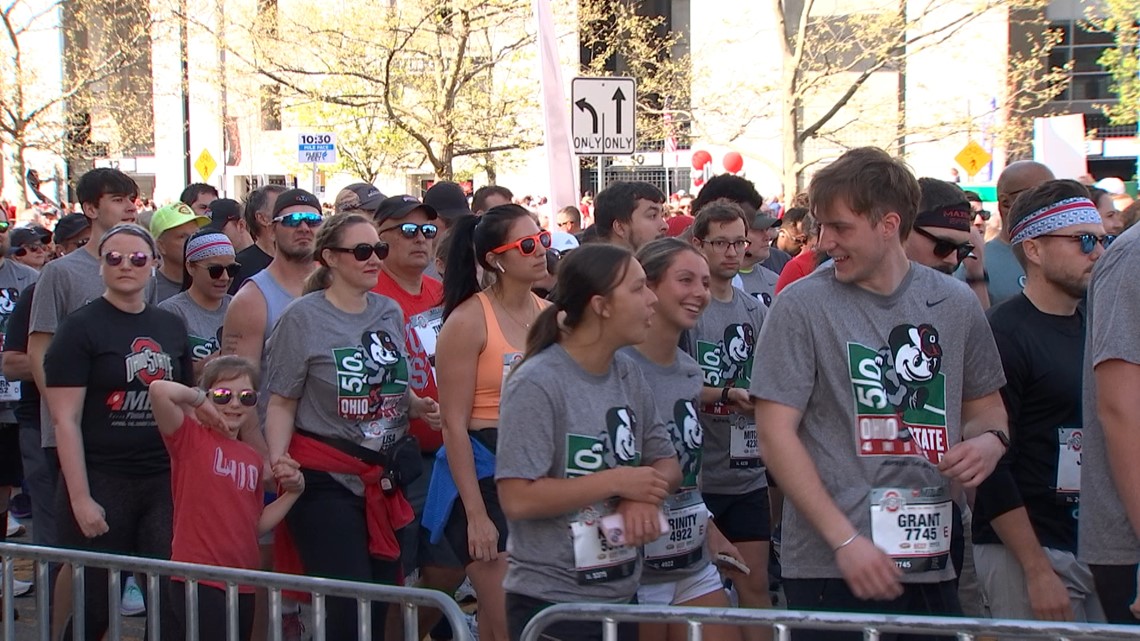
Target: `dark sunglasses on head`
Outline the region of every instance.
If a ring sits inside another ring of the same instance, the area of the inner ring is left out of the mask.
[[[103,257],[105,262],[108,266],[115,267],[121,265],[124,259],[127,258],[131,264],[136,267],[144,267],[150,259],[150,255],[143,252],[135,252],[125,255],[116,251],[107,251]]]
[[[913,229],[918,234],[927,238],[934,242],[933,252],[936,257],[941,258],[945,258],[956,252],[956,257],[959,263],[963,262],[973,251],[974,247],[972,243],[966,242],[959,244],[936,236],[919,227]]]
[[[505,244],[492,250],[492,253],[499,254],[504,253],[517,247],[523,256],[530,256],[536,253],[539,243],[545,249],[550,248],[552,243],[552,234],[548,231],[542,231],[537,234],[524,237],[510,243]]]
[[[411,223],[404,223],[399,225],[384,229],[379,233],[382,233],[393,230],[398,230],[403,237],[409,239],[414,239],[418,233],[422,233],[425,239],[430,240],[436,237],[438,233],[438,226],[430,223],[421,224]]]
[[[288,228],[296,228],[300,227],[302,223],[311,228],[319,227],[323,223],[323,219],[320,214],[308,212],[298,212],[276,217],[273,222],[279,223]]]
[[[358,261],[363,262],[369,259],[371,255],[375,254],[378,259],[382,260],[386,259],[389,253],[389,244],[380,242],[373,245],[362,243],[350,248],[338,247],[327,247],[328,250],[340,253],[349,253]]]
[[[1107,250],[1115,240],[1117,236],[1113,235],[1098,236],[1090,233],[1069,235],[1063,234],[1043,234],[1036,237],[1065,238],[1078,241],[1080,244],[1080,249],[1083,254],[1087,255],[1093,252],[1098,242]]]
[[[218,405],[228,405],[234,397],[235,391],[227,388],[213,388],[209,390],[209,395],[212,401]],[[237,396],[241,405],[248,407],[253,407],[257,405],[258,399],[258,395],[257,391],[250,389],[245,389],[237,392]]]
[[[231,278],[236,278],[240,270],[241,266],[239,263],[233,263],[226,265],[212,265],[206,266],[207,273],[211,279],[220,279],[225,272]]]
[[[15,251],[15,255],[22,258],[31,252],[41,252],[46,250],[46,247],[41,243],[33,243],[33,244],[21,246]]]

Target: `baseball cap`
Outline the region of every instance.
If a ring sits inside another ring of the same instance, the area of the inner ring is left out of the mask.
[[[199,227],[203,227],[211,222],[209,217],[195,214],[191,208],[182,202],[175,202],[162,207],[155,211],[151,218],[149,229],[152,236],[157,239],[165,232],[171,229],[190,222],[196,222]]]
[[[73,213],[62,217],[57,223],[54,230],[53,239],[56,244],[68,241],[90,227],[90,220],[83,214],[77,213]]]
[[[11,230],[10,237],[10,246],[13,251],[20,247],[34,243],[38,240],[42,243],[46,243],[52,238],[52,233],[44,228],[38,227],[18,227]]]
[[[438,219],[438,213],[432,206],[428,205],[409,195],[399,195],[385,198],[376,210],[375,219],[377,223],[389,220],[400,220],[406,217],[413,211],[417,209],[423,209],[430,220]]]
[[[368,183],[361,182],[349,185],[339,192],[334,203],[335,212],[340,212],[350,209],[361,209],[374,212],[386,196],[374,186]]]
[[[780,225],[782,221],[778,218],[772,216],[766,211],[761,210],[756,212],[752,218],[750,224],[750,228],[754,230],[767,230]]]
[[[472,214],[466,195],[461,186],[453,182],[437,182],[425,192],[423,203],[435,209],[438,214],[446,220],[451,221],[460,217]]]
[[[580,243],[574,235],[567,232],[559,231],[551,231],[551,248],[563,253],[570,251],[579,247]]]
[[[225,198],[214,199],[205,213],[211,220],[209,227],[220,231],[228,222],[242,219],[242,211],[241,204],[236,200]]]
[[[672,237],[678,237],[693,224],[696,218],[686,215],[671,216],[667,221],[667,228],[668,226],[667,236]]]
[[[309,207],[316,213],[321,214],[322,210],[320,202],[313,194],[303,189],[293,189],[280,193],[277,198],[272,212],[271,219],[279,216],[281,211],[289,207],[300,206],[305,206]]]

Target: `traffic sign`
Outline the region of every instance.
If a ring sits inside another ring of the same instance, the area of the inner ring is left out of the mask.
[[[636,84],[634,78],[622,77],[603,77],[599,78],[579,77],[572,80],[572,111],[571,118],[574,147],[576,155],[629,155],[634,153],[636,144]]]
[[[971,178],[981,171],[992,159],[992,155],[976,142],[971,139],[955,158],[956,162],[966,170],[967,174]]]
[[[306,164],[333,164],[337,162],[336,136],[331,133],[299,133],[298,138],[298,162]]]
[[[194,163],[194,166],[201,178],[203,182],[207,182],[217,166],[217,163],[207,149],[203,150]]]

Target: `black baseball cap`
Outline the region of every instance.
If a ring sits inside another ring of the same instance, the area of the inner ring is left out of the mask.
[[[220,198],[212,201],[205,214],[212,220],[207,227],[220,232],[228,222],[242,219],[242,208],[240,203],[236,200],[225,198]]]
[[[314,213],[322,214],[321,204],[315,195],[303,189],[292,189],[281,193],[277,198],[272,212],[271,219],[279,216],[281,211],[289,207],[298,206],[304,206],[311,207]]]
[[[10,237],[10,248],[16,248],[31,244],[38,240],[42,243],[46,243],[52,238],[52,233],[45,228],[37,226],[31,226],[27,227],[18,227],[11,230]]]
[[[451,221],[466,215],[473,215],[465,193],[459,184],[452,182],[437,182],[425,192],[423,203],[435,209],[438,214],[447,221]]]
[[[769,212],[762,210],[756,212],[753,216],[750,223],[750,228],[754,230],[768,230],[781,224],[781,219],[771,216]]]
[[[399,195],[386,198],[379,205],[375,217],[377,223],[389,220],[401,220],[417,209],[423,209],[430,220],[438,219],[438,212],[432,207],[409,195]]]
[[[54,229],[53,240],[57,244],[67,241],[75,237],[85,230],[89,228],[91,224],[86,215],[79,213],[72,213],[66,215],[59,219]]]
[[[338,212],[347,209],[361,209],[375,213],[376,209],[386,197],[378,188],[368,183],[361,182],[349,185],[340,192],[336,200],[336,208]]]

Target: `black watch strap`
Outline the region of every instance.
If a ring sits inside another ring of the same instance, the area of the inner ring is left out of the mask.
[[[995,435],[1002,444],[1006,450],[1009,450],[1011,445],[1010,439],[1006,433],[1000,430],[992,429],[985,432],[986,433]]]
[[[729,402],[729,397],[730,387],[727,386],[723,388],[721,396],[721,404],[727,405]]]

